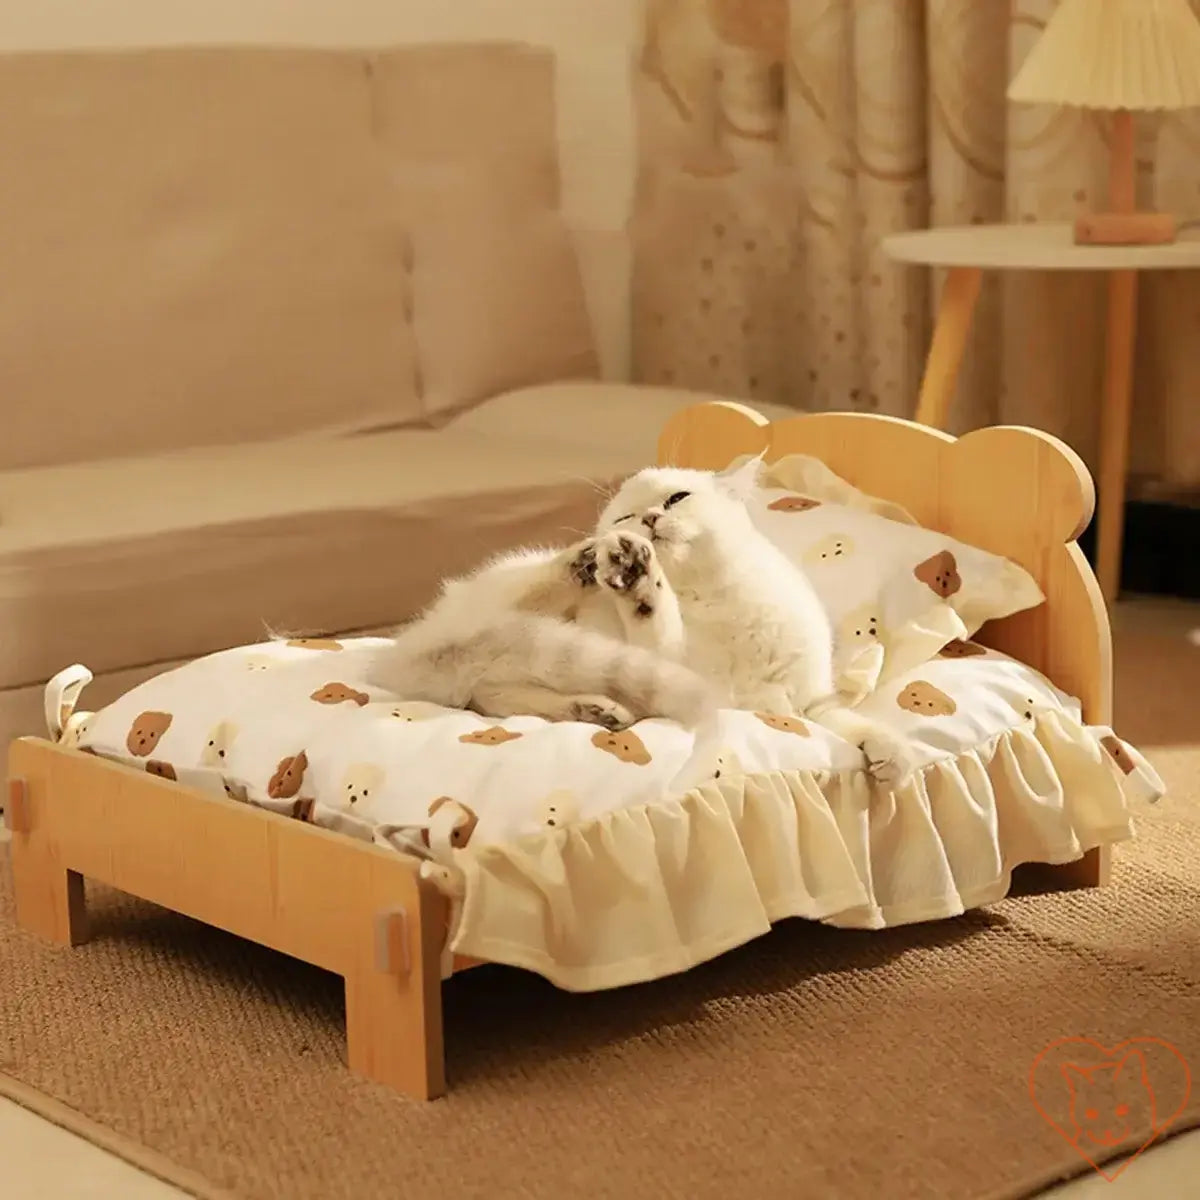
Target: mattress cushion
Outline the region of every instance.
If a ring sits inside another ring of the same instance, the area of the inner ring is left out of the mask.
[[[567,540],[593,523],[597,506],[593,480],[609,481],[645,465],[625,449],[527,445],[518,440],[446,430],[303,438],[0,474],[0,627],[13,635],[0,640],[0,690],[43,682],[65,662],[84,658],[97,672],[183,658],[259,638],[265,627],[302,632],[375,628],[402,620],[434,596],[439,581],[504,548],[531,541]]]
[[[672,415],[699,404],[730,399],[718,394],[689,389],[612,381],[565,380],[511,389],[455,417],[451,428],[480,435],[518,438],[530,444],[587,446],[595,450],[632,452],[643,465],[657,461],[659,436]],[[773,421],[799,416],[801,410],[776,404],[754,402],[754,411]]]
[[[679,970],[756,936],[786,915],[869,929],[954,915],[1005,894],[1013,865],[1028,861],[1061,862],[1131,835],[1130,800],[1158,798],[1163,786],[1143,757],[1108,729],[1082,726],[1079,705],[1031,668],[972,643],[961,643],[874,694],[863,709],[906,735],[921,767],[902,788],[884,791],[866,773],[861,751],[808,720],[724,710],[695,730],[664,720],[646,720],[623,732],[523,716],[497,720],[386,695],[365,681],[379,639],[274,639],[210,655],[151,679],[93,715],[73,708],[87,671],[65,672],[48,692],[48,723],[67,743],[188,785],[414,854],[455,903],[449,951],[537,970],[564,987],[584,989],[623,985]]]

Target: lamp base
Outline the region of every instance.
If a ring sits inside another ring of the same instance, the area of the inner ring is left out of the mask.
[[[1128,213],[1090,213],[1077,218],[1074,227],[1074,242],[1078,244],[1113,246],[1170,244],[1177,240],[1177,221],[1171,214],[1151,212]]]

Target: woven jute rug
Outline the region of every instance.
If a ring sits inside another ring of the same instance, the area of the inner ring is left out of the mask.
[[[0,1091],[201,1196],[338,1200],[513,1197],[715,1198],[746,1194],[854,1199],[1017,1197],[1092,1168],[1038,1111],[1029,1081],[1037,1056],[1058,1038],[1088,1038],[1105,1048],[1140,1037],[1161,1116],[1183,1099],[1177,1060],[1161,1054],[1163,1041],[1200,1068],[1200,649],[1149,634],[1121,640],[1118,726],[1150,754],[1173,793],[1141,821],[1139,841],[1120,852],[1114,886],[1096,891],[1020,896],[956,920],[879,933],[841,932],[797,921],[680,977],[604,994],[567,995],[522,972],[481,967],[445,985],[449,1097],[425,1106],[353,1077],[344,1066],[340,981],[304,965],[99,887],[88,891],[94,939],[74,951],[49,947],[15,929],[7,863],[0,874]],[[1199,1084],[1169,1132],[1200,1124]],[[1149,1130],[1136,1107],[1121,1149],[1141,1145]],[[1059,1124],[1070,1124],[1059,1090],[1039,1096]],[[1062,1066],[1048,1059],[1051,1088]]]

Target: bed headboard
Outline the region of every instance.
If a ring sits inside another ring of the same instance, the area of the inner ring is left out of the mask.
[[[1017,562],[1034,576],[1047,598],[1042,606],[984,626],[980,640],[1033,666],[1083,703],[1085,720],[1102,725],[1111,722],[1111,634],[1107,612],[1097,581],[1075,540],[1091,520],[1095,502],[1094,482],[1079,456],[1057,438],[1030,428],[1009,426],[984,428],[958,439],[912,422],[873,414],[839,413],[812,414],[771,422],[749,408],[733,403],[709,402],[678,412],[661,431],[659,462],[718,470],[740,455],[764,452],[768,462],[790,454],[812,454],[858,488],[903,505],[921,524]]]
[[[0,391],[5,407],[0,469],[128,455],[334,429],[437,424],[451,412],[514,386],[598,374],[592,333],[573,237],[561,215],[553,53],[521,44],[481,43],[409,45],[372,52],[243,46],[0,54],[0,318]]]

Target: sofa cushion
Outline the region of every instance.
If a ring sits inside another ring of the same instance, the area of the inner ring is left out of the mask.
[[[533,48],[481,44],[422,48],[426,70],[413,71],[403,50],[374,57],[378,135],[395,167],[395,178],[412,237],[412,322],[418,348],[418,376],[423,412],[435,424],[506,389],[548,380],[597,377],[599,365],[575,241],[562,216],[553,57]]]
[[[469,43],[365,52],[237,47],[0,55],[0,162],[21,164],[0,176],[0,394],[6,398],[0,469],[109,458],[305,433],[427,426],[506,387],[596,372],[591,326],[570,234],[560,212],[552,53],[528,46]]]
[[[0,174],[0,278],[0,392],[7,400],[1,465],[31,465],[156,451],[327,427],[420,421],[411,335],[402,318],[409,286],[402,266],[408,238],[386,158],[372,133],[361,56],[304,51],[191,50],[32,54],[0,58],[0,161],[21,166]]]
[[[624,453],[642,466],[658,461],[660,433],[674,414],[698,404],[730,400],[717,394],[687,389],[608,381],[564,381],[519,388],[491,398],[488,402],[456,416],[449,428],[459,432],[517,440],[530,445],[543,445],[545,453],[558,453],[555,447],[563,445],[586,446],[597,452]],[[798,409],[777,404],[754,403],[753,410],[773,422],[802,415]]]
[[[311,437],[0,474],[0,690],[36,683],[76,660],[99,672],[195,655],[262,637],[267,627],[292,632],[347,631],[399,622],[432,598],[442,577],[476,564],[493,552],[522,543],[571,539],[594,522],[598,502],[590,480],[610,481],[643,465],[628,449],[533,445],[490,435],[441,431],[395,431],[346,437]]]
[[[489,164],[463,163],[407,172],[405,201],[412,218],[413,256],[412,273],[413,329],[417,342],[421,400],[427,418],[434,424],[509,389],[543,380],[594,379],[599,370],[581,273],[572,238],[557,209],[535,205],[518,190],[536,179],[537,167],[531,163],[528,180],[492,171]]]

